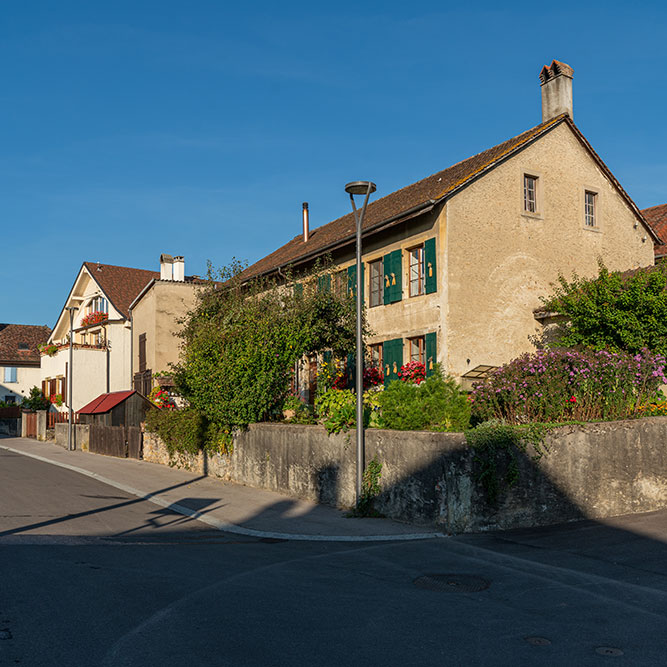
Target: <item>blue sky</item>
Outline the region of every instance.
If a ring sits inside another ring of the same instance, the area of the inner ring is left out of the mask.
[[[53,325],[83,260],[158,270],[159,253],[184,254],[187,274],[205,274],[207,260],[220,267],[235,257],[253,262],[301,232],[301,202],[309,201],[313,228],[348,212],[344,183],[358,178],[376,181],[380,197],[540,123],[539,69],[556,57],[574,67],[574,120],[641,208],[667,202],[666,103],[664,36],[667,32],[667,9],[660,3],[484,3],[360,2],[355,6],[343,3],[257,2],[247,5],[217,1],[48,2],[4,0],[0,5],[1,113],[0,192],[5,272],[0,298],[0,321]]]

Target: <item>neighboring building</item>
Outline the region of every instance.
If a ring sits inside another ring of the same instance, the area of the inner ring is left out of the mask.
[[[131,389],[131,336],[129,314],[129,306],[146,285],[160,274],[153,271],[86,262],[81,267],[48,342],[54,345],[53,355],[43,354],[41,358],[41,372],[42,386],[45,394],[61,394],[63,399],[62,409],[66,409],[69,354],[70,318],[68,308],[73,308],[73,371],[72,375],[73,409],[78,410],[100,394]]]
[[[654,249],[655,261],[662,261],[667,255],[667,228],[667,204],[663,204],[644,209],[641,212],[653,231],[659,238],[662,243],[656,243]]]
[[[572,68],[555,60],[540,72],[542,91],[542,123],[513,138],[409,186],[369,203],[363,227],[364,296],[369,326],[375,334],[367,339],[372,357],[389,379],[397,378],[396,372],[407,360],[422,360],[428,367],[439,361],[444,371],[460,378],[480,374],[480,369],[498,366],[533,348],[528,338],[541,330],[532,312],[561,273],[569,277],[576,271],[582,277],[595,275],[600,257],[610,270],[625,270],[654,264],[653,243],[660,243],[637,207],[572,121]],[[290,265],[295,272],[306,269],[327,252],[354,285],[355,219],[351,213],[312,231],[307,228],[307,215],[304,233],[245,270],[243,278],[277,274]]]
[[[135,391],[130,390],[103,394],[97,397],[77,411],[79,416],[79,423],[84,424],[104,426],[140,426],[145,420],[146,412],[154,406],[149,400]]]
[[[177,335],[182,326],[180,322],[196,305],[197,291],[204,281],[197,276],[185,276],[184,258],[163,254],[160,259],[160,276],[152,279],[138,295],[129,307],[132,325],[132,366],[133,388],[144,395],[148,395],[157,379],[154,374],[160,373],[159,383],[165,385],[170,385],[168,375],[171,365],[179,362],[180,340]]]
[[[22,399],[28,396],[32,387],[40,385],[40,357],[39,346],[46,342],[51,332],[50,327],[15,324],[0,324],[0,400],[9,403],[20,403]]]

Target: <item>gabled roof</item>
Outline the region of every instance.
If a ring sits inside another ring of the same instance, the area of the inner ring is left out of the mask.
[[[567,124],[604,173],[652,236],[655,236],[637,207],[567,114],[562,114],[504,142],[368,204],[364,220],[363,230],[365,234],[393,223],[427,211],[451,196],[562,123]],[[297,236],[277,250],[248,267],[240,276],[245,280],[267,274],[289,265],[307,261],[348,243],[354,239],[356,228],[353,212],[311,231],[308,242],[304,243],[302,235]]]
[[[34,364],[38,366],[40,362],[40,354],[38,348],[40,344],[46,343],[51,332],[50,328],[46,326],[7,324],[0,323],[0,365],[27,365]]]
[[[667,243],[667,204],[663,204],[644,209],[641,211],[644,217],[652,229],[663,243]],[[667,249],[655,243],[654,248],[655,258],[664,257],[667,253]]]
[[[87,269],[111,303],[125,318],[129,317],[129,307],[132,302],[150,281],[160,277],[159,272],[147,270],[88,262],[84,262],[83,266]]]
[[[116,392],[102,394],[76,412],[79,414],[99,414],[108,412],[115,407],[137,392],[133,391],[120,391]]]

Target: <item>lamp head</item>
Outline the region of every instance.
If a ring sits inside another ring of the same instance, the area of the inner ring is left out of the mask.
[[[372,193],[376,191],[376,185],[369,181],[354,181],[346,184],[345,189],[346,192],[351,195],[364,195]]]

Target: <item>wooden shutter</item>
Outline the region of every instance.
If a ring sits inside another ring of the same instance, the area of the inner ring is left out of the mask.
[[[146,333],[139,334],[139,372],[143,373],[146,369]]]
[[[385,387],[392,381],[398,379],[398,372],[403,364],[403,339],[400,338],[383,342],[383,362],[384,366],[383,370]]]
[[[399,249],[384,256],[383,261],[384,285],[384,303],[388,304],[400,301],[402,298],[402,251]]]
[[[437,283],[436,238],[425,240],[424,247],[424,262],[425,284],[425,293],[428,294],[433,293],[437,291]]]
[[[296,283],[294,286],[294,295],[297,297],[302,297],[303,295],[303,285],[300,283]]]
[[[347,268],[348,284],[348,295],[356,298],[356,263]],[[364,288],[365,272],[365,267],[363,263],[362,264],[361,286],[362,290],[361,294],[363,301],[365,292]]]
[[[331,289],[331,277],[328,273],[327,275],[318,276],[317,283],[318,292],[326,293],[330,293]]]
[[[435,364],[437,363],[437,332],[433,332],[425,335],[425,356],[426,376],[428,377],[433,374]]]
[[[63,401],[66,406],[69,406],[69,396],[68,373],[68,361],[65,364],[65,369],[64,378],[65,388],[63,396]]]

